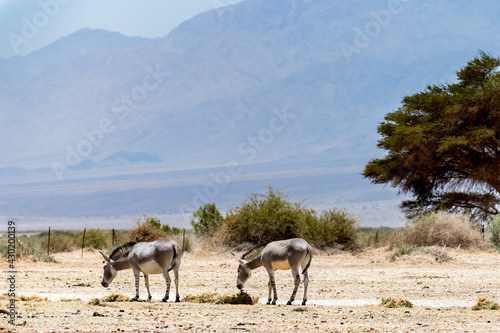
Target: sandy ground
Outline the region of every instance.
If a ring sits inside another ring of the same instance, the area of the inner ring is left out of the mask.
[[[473,252],[462,250],[446,250],[453,260],[438,264],[432,254],[411,254],[391,263],[385,248],[355,254],[343,253],[330,255],[316,253],[310,268],[309,300],[307,306],[300,306],[303,289],[301,284],[294,306],[285,306],[293,286],[290,271],[278,271],[276,277],[279,300],[276,306],[264,305],[267,298],[267,274],[263,268],[255,270],[244,290],[260,299],[257,305],[221,305],[161,302],[165,288],[163,277],[155,274],[150,278],[153,297],[152,302],[114,302],[103,305],[89,305],[89,300],[119,293],[131,297],[135,294],[133,275],[130,270],[120,272],[108,289],[100,285],[102,274],[102,258],[98,252],[76,252],[55,254],[56,263],[35,262],[25,259],[16,261],[16,295],[24,298],[16,301],[16,326],[8,325],[8,314],[0,314],[0,332],[239,332],[293,332],[297,331],[314,332],[500,332],[500,311],[485,310],[475,311],[471,308],[481,296],[500,303],[500,254],[493,252]],[[236,293],[236,271],[238,264],[228,252],[217,253],[199,251],[184,254],[181,267],[180,288],[181,299],[189,294],[198,295],[207,292]],[[381,299],[387,297],[407,299],[414,304],[413,308],[386,308],[380,305]],[[9,288],[5,277],[0,280],[0,310],[6,310],[9,300],[6,294]],[[1,261],[0,268],[6,277],[8,268],[6,261]],[[141,277],[141,300],[147,296]],[[176,297],[172,289],[171,300]]]

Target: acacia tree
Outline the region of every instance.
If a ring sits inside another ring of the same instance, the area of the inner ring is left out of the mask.
[[[402,104],[396,111],[387,114],[384,121],[378,126],[378,133],[382,136],[377,146],[389,152],[382,158],[370,160],[364,169],[363,176],[378,184],[389,184],[400,189],[401,193],[412,195],[412,200],[403,201],[401,207],[407,216],[412,216],[418,213],[443,209],[455,212],[469,213],[476,221],[485,220],[490,214],[497,214],[500,194],[500,74],[497,70],[500,65],[500,58],[493,57],[481,51],[479,55],[458,71],[456,83],[429,86],[423,91],[403,98]]]

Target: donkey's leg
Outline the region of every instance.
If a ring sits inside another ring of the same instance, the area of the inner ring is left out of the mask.
[[[296,296],[297,291],[300,283],[300,277],[299,272],[297,268],[292,268],[291,271],[292,271],[292,275],[294,279],[294,289],[288,302],[287,301],[287,305],[291,305],[294,300]]]
[[[266,304],[268,305],[271,304],[272,289],[271,276],[269,279],[268,286],[269,292],[268,296],[268,300]]]
[[[162,300],[162,302],[167,302],[169,297],[171,282],[171,280],[167,269],[166,268],[163,272],[163,275],[165,279],[166,283],[166,292],[164,297]]]
[[[276,284],[275,286],[274,271],[272,270],[268,270],[269,278],[269,285],[272,289],[274,293],[274,297],[271,303],[271,305],[276,305],[276,302],[278,298],[277,293]],[[271,297],[271,296],[269,293],[269,301]]]
[[[308,277],[308,273],[306,270],[303,275],[304,293],[302,304],[302,305],[306,305],[307,299],[307,291],[309,279]]]
[[[179,267],[177,264],[176,267],[174,269],[174,280],[176,291],[176,297],[175,302],[180,302],[179,289]]]
[[[133,271],[135,279],[135,283],[136,293],[135,297],[130,300],[132,301],[137,301],[139,298],[139,285],[140,275],[140,271],[136,269],[133,269]]]
[[[144,274],[145,284],[147,290],[148,296],[148,301],[151,300],[152,297],[150,293],[149,284],[149,276],[146,274]]]

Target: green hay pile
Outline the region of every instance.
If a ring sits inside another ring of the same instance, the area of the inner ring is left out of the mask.
[[[500,305],[497,303],[493,301],[491,301],[485,298],[479,298],[477,303],[472,308],[472,310],[498,310],[500,309]]]
[[[380,305],[389,308],[412,308],[413,304],[409,301],[404,299],[388,298],[383,298]]]
[[[250,295],[244,291],[240,291],[239,293],[235,294],[231,294],[219,295],[215,293],[204,293],[200,295],[188,295],[182,299],[183,302],[198,303],[224,304],[245,304],[252,305],[256,304],[259,298]]]

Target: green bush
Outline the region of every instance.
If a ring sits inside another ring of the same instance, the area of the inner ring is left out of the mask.
[[[500,246],[500,215],[495,215],[490,222],[490,228],[491,236],[490,241],[495,247],[499,248]]]
[[[302,237],[302,230],[300,222],[303,217],[303,210],[300,203],[291,203],[281,190],[279,191],[270,186],[267,195],[252,193],[244,204],[231,211],[228,215],[222,228],[220,233],[215,237],[222,240],[226,245],[235,246],[244,243],[265,244],[275,240],[297,237]]]
[[[355,235],[357,226],[356,219],[343,210],[331,209],[318,215],[314,210],[303,207],[301,202],[292,203],[284,193],[269,186],[267,195],[252,193],[242,205],[230,211],[221,227],[219,227],[213,238],[224,245],[232,247],[247,243],[262,245],[272,241],[298,237],[302,237],[312,245],[319,248],[336,247],[340,246],[347,249],[352,249],[356,247]]]
[[[85,247],[99,250],[108,248],[112,245],[112,241],[110,232],[99,229],[90,229],[85,231]],[[80,232],[78,238],[82,241],[83,233],[84,232]],[[81,247],[81,241],[80,242],[79,247]]]
[[[363,246],[368,247],[382,247],[390,245],[395,230],[394,228],[384,227],[375,228],[367,227],[362,228],[358,228],[356,232],[358,240]]]
[[[217,209],[215,203],[207,203],[199,208],[196,212],[193,213],[193,219],[191,220],[191,224],[194,230],[195,234],[202,236],[212,236],[223,223],[224,219],[220,212]]]
[[[81,238],[79,238],[77,233],[66,231],[62,231],[56,230],[50,232],[50,253],[69,252],[75,250],[81,246]],[[40,246],[42,251],[46,253],[48,245],[48,232],[43,232],[38,236],[41,240]]]
[[[343,210],[334,208],[323,212],[318,217],[311,211],[306,212],[306,216],[304,220],[306,222],[305,227],[306,231],[304,237],[310,241],[315,246],[319,248],[325,248],[332,247],[336,245],[343,245],[353,248],[355,245],[357,222],[355,218]]]
[[[129,241],[134,242],[149,242],[163,238],[167,238],[169,235],[169,225],[162,226],[159,219],[152,217],[148,217],[144,216],[144,221],[138,220],[137,223],[137,227],[129,231]]]

